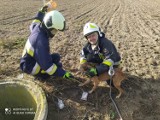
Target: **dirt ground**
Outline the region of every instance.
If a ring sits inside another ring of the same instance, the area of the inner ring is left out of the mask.
[[[82,0],[56,0],[58,5],[57,9],[62,12],[66,19],[67,24],[67,28],[65,32],[59,32],[53,39],[50,44],[51,46],[51,52],[57,52],[61,54],[62,58],[62,62],[65,69],[73,73],[80,81],[86,80],[78,74],[79,58],[79,54],[83,45],[84,45],[86,41],[83,36],[82,32],[84,24],[90,21],[96,23],[101,27],[107,38],[111,40],[116,46],[122,57],[122,64],[123,70],[129,78],[121,84],[126,93],[121,98],[115,99],[123,119],[126,120],[160,120],[160,51],[160,0]],[[119,118],[115,108],[109,97],[109,88],[101,86],[92,94],[88,96],[88,101],[81,101],[82,90],[87,91],[91,89],[92,85],[86,86],[82,88],[78,87],[78,83],[68,80],[53,78],[51,78],[45,81],[34,80],[43,88],[46,93],[49,108],[47,120],[118,120]],[[32,21],[32,18],[43,4],[43,0],[1,0],[0,9],[0,79],[15,78],[20,74],[19,63],[23,48],[29,34],[29,26]],[[58,109],[56,105],[56,97],[57,97],[63,100],[65,104],[65,108],[61,110]],[[32,79],[34,78],[28,75],[24,75],[24,79]],[[117,93],[116,89],[112,89],[114,98]]]

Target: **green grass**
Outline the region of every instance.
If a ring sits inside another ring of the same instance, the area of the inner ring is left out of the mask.
[[[15,38],[17,39],[9,40],[1,40],[0,43],[0,47],[2,47],[4,49],[9,49],[10,50],[19,48],[23,48],[25,44],[26,40],[26,38]]]

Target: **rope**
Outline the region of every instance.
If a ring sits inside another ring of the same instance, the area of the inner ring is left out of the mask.
[[[118,114],[120,118],[120,120],[123,120],[119,110],[114,100],[114,98],[113,100],[111,93],[112,95],[112,87],[111,89],[112,78],[115,73],[114,68],[113,70],[113,66],[111,66],[108,72],[108,73],[110,77],[110,90],[109,95],[111,100],[115,107]]]

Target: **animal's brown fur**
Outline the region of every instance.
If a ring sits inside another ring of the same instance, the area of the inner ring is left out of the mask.
[[[113,85],[116,86],[114,87],[118,89],[119,93],[116,97],[117,98],[119,98],[122,94],[124,91],[121,87],[121,82],[126,79],[126,76],[125,75],[120,68],[115,68],[114,71],[115,69],[115,73],[112,79],[113,81]],[[109,77],[108,72],[105,72],[101,74],[102,75],[92,77],[92,78],[88,80],[83,83],[79,84],[79,86],[83,86],[89,83],[91,82],[89,81],[92,81],[94,86],[92,88],[89,92],[90,93],[92,93],[97,87],[100,82],[101,81],[105,81],[110,79],[110,75]],[[96,65],[95,64],[85,63],[83,64],[81,64],[80,68],[81,72],[85,72],[87,69],[92,67]]]

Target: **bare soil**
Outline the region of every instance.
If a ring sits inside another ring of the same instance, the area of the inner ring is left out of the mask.
[[[123,67],[123,71],[127,74],[128,79],[121,84],[126,93],[120,98],[115,100],[121,113],[123,120],[160,120],[160,51],[160,0],[82,0],[84,1],[76,0],[56,0],[58,5],[57,9],[62,12],[66,19],[67,25],[67,30],[64,32],[59,32],[51,41],[51,52],[56,52],[61,54],[62,58],[63,67],[74,74],[80,82],[86,79],[78,73],[79,59],[79,54],[86,41],[82,33],[84,24],[90,21],[96,23],[101,27],[107,38],[111,40],[116,46],[122,57],[122,61],[121,66]],[[86,86],[82,88],[78,87],[78,83],[72,81],[56,78],[51,78],[45,81],[35,80],[44,90],[46,94],[49,107],[48,116],[47,120],[115,120],[119,119],[118,115],[109,96],[109,88],[100,85],[97,90],[93,94],[89,95],[87,101],[83,101],[80,99],[83,91],[87,91],[91,89],[92,85]],[[20,74],[19,63],[23,48],[29,34],[29,26],[35,13],[43,6],[43,0],[1,0],[0,9],[0,79],[15,78]],[[56,107],[57,97],[63,100],[65,104],[65,108],[61,110]],[[25,74],[23,79],[34,79],[33,77]],[[112,88],[112,92],[114,99],[117,94],[116,90]]]

